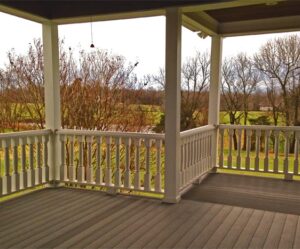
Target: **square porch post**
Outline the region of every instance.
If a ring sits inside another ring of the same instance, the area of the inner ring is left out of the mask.
[[[221,79],[222,81],[221,74],[222,56],[222,52],[223,38],[220,36],[213,36],[211,44],[211,58],[210,79],[209,102],[208,125],[219,125],[220,101],[220,97]],[[217,167],[218,147],[218,129],[216,129],[215,134],[213,138],[212,145],[212,163],[213,167]]]
[[[58,28],[56,24],[48,23],[43,25],[43,42],[44,62],[45,96],[45,112],[46,128],[50,129],[54,132],[59,129],[60,129],[61,125],[60,97],[59,70],[59,55],[58,32]],[[53,134],[50,139],[50,143],[48,157],[48,161],[50,169],[50,180],[60,180],[60,167],[59,163],[60,155],[60,144],[58,140],[57,135]]]
[[[181,10],[178,8],[171,8],[166,10],[166,57],[165,66],[166,70],[165,103],[165,174],[165,193],[164,202],[171,203],[177,203],[180,199],[179,192],[179,188],[180,152],[180,119],[181,85],[181,25],[182,21]]]

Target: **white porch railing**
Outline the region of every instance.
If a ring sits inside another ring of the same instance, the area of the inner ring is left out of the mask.
[[[215,127],[211,125],[201,127],[185,131],[180,133],[181,141],[181,151],[180,184],[180,190],[184,189],[190,185],[201,176],[209,171],[216,166],[213,163],[213,138],[217,131]]]
[[[2,196],[30,188],[49,182],[48,148],[48,143],[51,130],[42,130],[38,131],[29,131],[0,134],[0,196]]]
[[[163,193],[162,179],[163,169],[163,163],[161,159],[164,152],[162,145],[164,140],[164,134],[137,133],[123,132],[108,132],[80,130],[60,130],[58,132],[61,143],[61,181],[74,184],[106,187],[108,191],[125,190],[142,192]]]
[[[219,148],[219,163],[218,167],[221,169],[226,169],[243,171],[258,172],[277,174],[284,174],[286,178],[291,179],[293,175],[300,175],[299,162],[300,134],[300,127],[287,127],[265,126],[250,126],[228,125],[220,125],[219,128],[220,139]]]
[[[60,179],[50,179],[50,172],[49,167],[53,169],[54,165],[49,165],[48,158],[49,141],[52,134],[51,130],[39,130],[4,134],[0,134],[0,196],[6,195],[47,183],[52,180],[77,186],[90,186],[103,188],[109,192],[123,191],[136,193],[141,192],[146,192],[154,194],[164,194],[165,167],[164,162],[164,134],[90,131],[86,130],[60,130],[56,132],[61,143],[60,162]],[[211,125],[180,132],[181,145],[180,179],[180,194],[184,193],[192,184],[216,166],[222,170],[232,170],[284,175],[286,179],[291,179],[295,176],[300,176],[299,160],[300,146],[300,127],[248,126],[221,125],[217,128]],[[217,146],[216,145],[218,130],[219,132],[219,166],[215,162]]]

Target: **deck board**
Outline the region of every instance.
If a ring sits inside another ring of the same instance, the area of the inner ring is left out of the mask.
[[[296,230],[298,221],[298,217],[295,215],[287,215],[286,221],[284,226],[282,234],[280,238],[280,242],[278,248],[291,248],[293,247]]]
[[[287,181],[279,179],[273,179],[260,177],[237,175],[215,173],[211,175],[203,181],[200,185],[196,186],[182,197],[185,199],[197,201],[218,203],[236,206],[279,212],[300,215],[300,181]]]
[[[264,248],[278,248],[278,247],[283,230],[286,221],[287,215],[287,214],[276,213],[273,221],[273,225],[271,227],[268,235],[264,244]]]
[[[220,248],[232,248],[236,242],[242,232],[244,228],[247,224],[254,211],[253,209],[248,209],[246,208],[242,210],[241,214],[237,219],[228,232],[224,238],[218,246]]]
[[[0,248],[86,248],[90,249],[99,248],[171,248],[286,248],[300,248],[300,222],[299,215],[294,213],[298,202],[297,198],[293,199],[294,206],[288,208],[294,212],[288,213],[286,208],[281,212],[270,211],[270,204],[264,203],[257,208],[249,207],[245,196],[242,192],[229,198],[220,196],[214,196],[211,201],[204,201],[209,195],[203,191],[214,185],[223,188],[229,187],[226,191],[230,191],[234,186],[244,188],[243,183],[250,184],[248,188],[252,191],[262,191],[265,183],[267,195],[269,190],[276,185],[274,181],[247,179],[243,178],[237,180],[237,185],[232,182],[236,177],[229,176],[216,183],[218,176],[214,176],[198,186],[185,196],[181,202],[175,205],[162,204],[159,200],[125,196],[110,196],[100,192],[77,189],[62,188],[56,189],[44,189],[0,204]],[[277,190],[287,196],[295,196],[299,190],[290,182],[283,190]],[[280,201],[285,200],[275,196],[277,202],[276,211],[282,206]],[[234,198],[238,205],[230,203]],[[285,186],[281,180],[279,186]],[[257,188],[251,184],[258,184]],[[236,196],[243,196],[240,200]]]

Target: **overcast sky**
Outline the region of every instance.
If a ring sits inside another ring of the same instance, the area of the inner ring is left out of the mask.
[[[158,68],[164,66],[165,48],[165,17],[153,17],[151,18],[143,18],[118,21],[109,21],[93,23],[93,29],[94,43],[96,47],[110,51],[125,56],[129,61],[134,62],[139,61],[139,65],[136,69],[136,73],[140,76],[144,74],[157,72]],[[1,29],[0,44],[0,67],[4,65],[7,61],[6,52],[13,48],[18,53],[24,53],[33,39],[42,37],[42,28],[40,24],[29,21],[9,15],[0,12],[0,25]],[[240,52],[244,52],[251,54],[257,51],[261,45],[269,39],[286,34],[273,34],[269,35],[246,36],[234,38],[228,38],[224,39],[224,43],[223,56],[233,56]],[[74,50],[84,49],[88,50],[91,42],[90,27],[90,23],[59,26],[59,37],[64,39],[67,47],[71,47]],[[183,59],[194,54],[197,51],[210,51],[210,38],[202,39],[198,37],[195,33],[183,28],[182,45],[182,53]]]

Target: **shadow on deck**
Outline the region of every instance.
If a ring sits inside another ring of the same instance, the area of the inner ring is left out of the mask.
[[[0,248],[144,248],[293,248],[300,248],[300,224],[298,215],[254,209],[265,207],[258,203],[250,205],[245,196],[238,192],[234,192],[234,188],[240,186],[239,191],[252,193],[254,202],[262,198],[254,195],[265,189],[273,191],[275,182],[265,180],[215,174],[206,179],[203,184],[190,191],[179,204],[173,205],[162,204],[159,200],[146,199],[124,196],[112,197],[100,192],[65,188],[41,190],[0,204]],[[278,188],[277,196],[281,196],[283,200],[298,193],[297,187],[277,180]],[[248,181],[253,181],[254,185],[242,185]],[[226,195],[217,191],[229,191]],[[296,211],[296,206],[289,210]],[[292,194],[287,191],[294,189]]]
[[[215,173],[217,174],[211,174],[199,185],[195,185],[189,192],[184,195],[183,199],[197,201],[218,203],[223,204],[244,207],[265,210],[300,215],[300,182],[250,176],[223,174]]]

